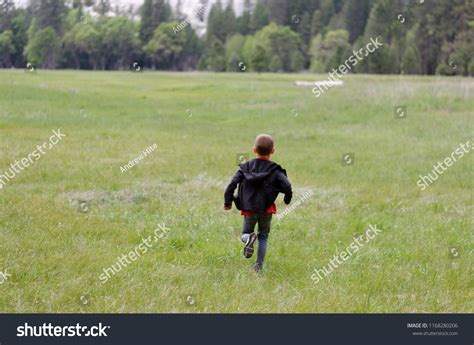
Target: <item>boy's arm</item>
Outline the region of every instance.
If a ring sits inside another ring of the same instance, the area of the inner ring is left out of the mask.
[[[291,202],[292,196],[292,188],[291,184],[286,175],[286,174],[280,171],[277,176],[279,182],[281,187],[281,191],[285,196],[284,195],[284,200],[285,204],[289,204]]]
[[[230,209],[232,205],[234,192],[237,186],[243,179],[243,174],[240,168],[233,177],[230,183],[227,187],[224,194],[224,205],[226,209]]]

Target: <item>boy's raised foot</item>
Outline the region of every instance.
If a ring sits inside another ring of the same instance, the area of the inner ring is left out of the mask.
[[[257,238],[257,236],[255,233],[251,233],[248,237],[246,244],[245,242],[244,252],[244,256],[247,258],[251,258],[254,252],[254,244]]]

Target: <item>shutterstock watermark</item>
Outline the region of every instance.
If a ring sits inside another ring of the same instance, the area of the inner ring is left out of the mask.
[[[301,197],[290,206],[286,207],[281,213],[276,215],[277,220],[279,221],[286,216],[291,213],[298,207],[307,200],[314,195],[314,191],[310,190],[306,192],[301,196]]]
[[[438,161],[436,165],[433,165],[433,170],[425,176],[419,175],[420,179],[419,178],[417,182],[417,186],[423,191],[427,188],[438,179],[438,177],[442,174],[450,167],[459,159],[463,158],[466,154],[470,152],[470,144],[473,145],[469,140],[465,143],[460,143],[458,147],[451,153],[449,157],[447,157],[441,162]],[[446,167],[442,164],[445,163]],[[433,176],[430,176],[432,172]]]
[[[311,275],[311,278],[315,284],[319,283],[321,281],[330,274],[337,268],[350,258],[354,254],[358,252],[364,245],[372,240],[379,234],[383,231],[376,228],[376,225],[369,225],[368,229],[365,231],[365,235],[361,235],[353,238],[353,240],[350,244],[346,249],[335,255],[329,261],[327,265],[322,268],[313,270],[316,272]],[[341,257],[342,261],[339,260]]]
[[[27,322],[22,325],[17,327],[17,337],[87,337],[108,337],[106,330],[110,329],[110,326],[106,326],[100,323],[96,326],[81,326],[80,322],[73,326],[68,326],[60,325],[54,326],[50,323],[44,323],[41,325],[35,325],[31,326]]]
[[[349,72],[361,61],[370,54],[374,53],[378,49],[383,46],[383,42],[379,42],[380,36],[376,38],[370,38],[370,42],[365,45],[367,46],[361,48],[357,51],[353,50],[353,54],[348,58],[337,69],[333,69],[332,72],[329,72],[329,76],[327,81],[319,82],[314,83],[316,86],[311,90],[317,99],[320,96],[326,91],[332,87],[341,83],[339,79]]]
[[[146,157],[150,154],[158,147],[156,143],[152,145],[151,145],[141,152],[139,156],[134,159],[129,161],[126,165],[120,167],[121,172],[123,173],[127,171],[139,163]]]
[[[19,160],[15,160],[15,163],[11,163],[9,169],[0,175],[0,189],[2,189],[6,184],[14,178],[25,169],[37,161],[45,154],[50,150],[63,139],[66,135],[60,132],[60,129],[51,131],[54,133],[49,137],[49,142],[45,142],[41,145],[37,145],[35,150],[26,156]]]
[[[166,237],[170,229],[165,226],[165,223],[158,225],[153,234],[147,237],[142,239],[141,243],[129,252],[118,257],[116,261],[110,266],[103,269],[103,273],[100,274],[99,278],[103,285],[112,277],[130,264],[135,261],[143,255],[159,240]],[[130,259],[131,261],[127,260]]]

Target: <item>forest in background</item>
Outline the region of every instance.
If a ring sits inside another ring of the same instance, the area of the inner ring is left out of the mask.
[[[138,11],[114,9],[108,0],[31,0],[25,8],[17,8],[13,0],[0,0],[0,68],[33,66],[46,69],[135,70],[148,69],[182,71],[195,69],[213,71],[297,72],[307,70],[320,73],[330,71],[342,64],[351,54],[367,44],[371,38],[379,37],[385,45],[362,60],[351,72],[381,74],[474,75],[474,2],[470,0],[438,0],[434,1],[378,0],[245,0],[243,13],[237,17],[231,0],[208,4],[208,0],[199,0],[201,7],[195,14],[197,20],[206,21],[206,33],[199,37],[183,12],[181,0],[173,7],[167,0],[144,0]]]

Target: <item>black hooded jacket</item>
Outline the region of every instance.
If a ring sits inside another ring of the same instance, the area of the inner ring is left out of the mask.
[[[279,165],[269,160],[255,159],[242,164],[239,169],[226,189],[224,195],[224,204],[228,206],[235,202],[237,209],[242,210],[251,211],[257,213],[264,213],[272,204],[276,199],[279,193],[285,194],[284,199],[286,205],[290,203],[292,196],[292,189],[285,170]],[[238,185],[238,195],[234,198],[234,191]]]

